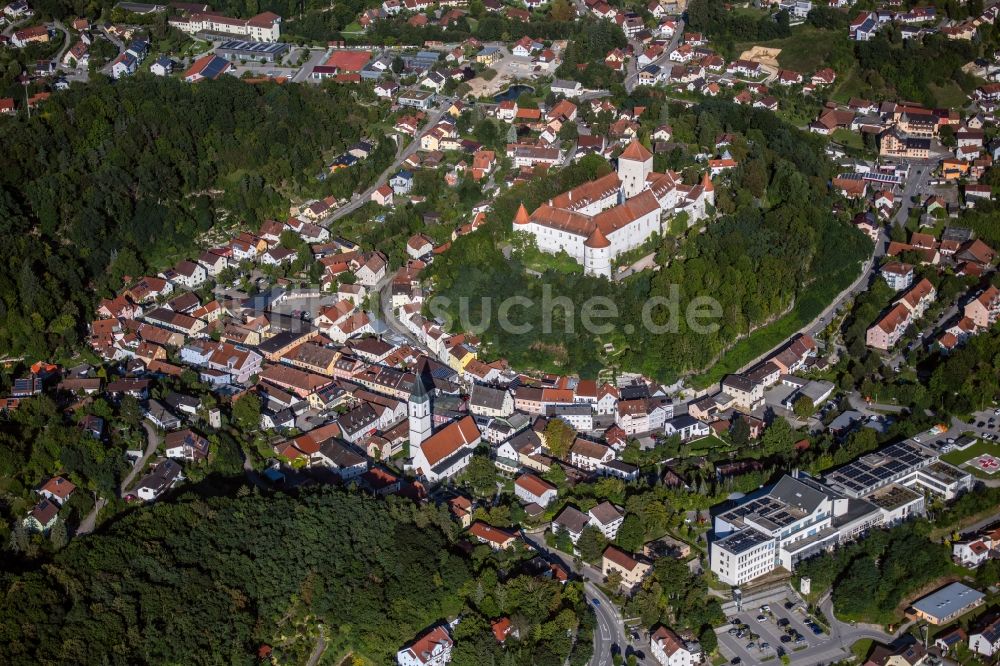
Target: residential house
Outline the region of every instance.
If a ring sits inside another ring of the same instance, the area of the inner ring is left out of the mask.
[[[625,590],[630,591],[639,585],[652,568],[650,564],[631,555],[614,545],[609,545],[605,550],[602,557],[602,572],[606,579],[613,574],[619,574],[621,585]]]
[[[418,637],[411,643],[399,651],[396,657],[398,666],[444,666],[450,662],[452,649],[454,644],[445,626],[439,624]]]
[[[625,517],[616,506],[605,500],[588,511],[589,523],[598,529],[608,540],[614,540]]]
[[[530,473],[525,473],[518,477],[514,483],[514,488],[515,494],[518,498],[527,503],[534,503],[542,507],[547,507],[557,496],[557,488],[534,474]]]

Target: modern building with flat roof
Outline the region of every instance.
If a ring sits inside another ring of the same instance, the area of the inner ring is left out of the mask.
[[[251,61],[272,63],[278,61],[288,50],[288,44],[276,42],[269,43],[237,40],[231,40],[223,43],[215,50],[216,54],[230,61]]]
[[[799,561],[857,538],[872,528],[888,526],[925,512],[923,494],[902,486],[892,484],[865,498],[847,496],[806,475],[792,476],[786,475],[771,487],[742,499],[739,504],[716,515],[714,521],[714,538],[710,548],[710,567],[723,583],[740,585],[780,567],[791,572]]]
[[[985,598],[984,594],[959,582],[953,582],[920,599],[912,604],[913,615],[935,625],[945,624],[955,619],[969,611],[983,604]]]
[[[939,460],[938,454],[908,439],[865,455],[850,463],[825,475],[824,480],[832,489],[851,497],[859,498],[870,494],[879,489],[894,483],[908,487],[917,487],[950,500],[970,489],[974,483],[971,475]]]

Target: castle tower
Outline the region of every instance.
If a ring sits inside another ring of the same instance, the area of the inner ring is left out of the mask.
[[[618,157],[618,174],[622,184],[622,189],[626,199],[635,196],[645,189],[647,176],[652,172],[653,162],[653,154],[636,139],[633,140]]]
[[[703,191],[705,194],[706,203],[715,206],[715,199],[714,186],[710,178],[709,172],[706,171],[703,175],[701,183]]]
[[[600,228],[596,227],[584,243],[584,263],[585,273],[607,278],[611,278],[611,244]]]
[[[519,206],[513,223],[516,231],[518,227],[522,227],[530,223],[530,218],[528,213],[522,202]]]
[[[422,372],[417,374],[414,389],[408,400],[408,414],[410,453],[411,458],[417,458],[416,451],[424,441],[430,437],[432,431],[431,422],[431,400],[426,388],[425,379]]]

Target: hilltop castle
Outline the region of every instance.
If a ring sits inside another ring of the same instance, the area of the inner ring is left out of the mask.
[[[665,210],[670,216],[686,210],[692,223],[706,216],[706,206],[715,202],[714,187],[707,172],[697,186],[687,186],[682,183],[680,175],[674,172],[657,173],[652,170],[653,156],[638,140],[633,140],[619,156],[617,171],[563,193],[543,204],[529,215],[522,203],[513,222],[514,230],[531,234],[540,250],[550,253],[564,251],[584,266],[585,273],[610,278],[612,263],[616,257],[641,245],[654,233],[662,233],[662,214]]]

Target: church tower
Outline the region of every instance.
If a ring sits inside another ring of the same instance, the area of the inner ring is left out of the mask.
[[[653,154],[636,139],[633,140],[618,157],[618,174],[622,184],[623,195],[627,199],[636,196],[646,187],[646,178],[652,172],[653,164]]]
[[[431,422],[431,401],[426,387],[424,375],[421,371],[416,377],[414,389],[411,394],[408,401],[408,414],[410,453],[411,458],[416,458],[416,449],[430,437],[432,431]]]

